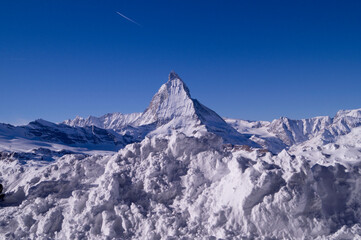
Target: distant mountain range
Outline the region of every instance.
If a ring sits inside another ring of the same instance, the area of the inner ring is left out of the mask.
[[[88,127],[93,126],[104,129],[110,129],[122,135],[128,134],[134,137],[134,141],[138,141],[147,136],[151,136],[155,134],[168,134],[173,131],[179,131],[191,136],[203,131],[211,132],[222,137],[225,143],[238,144],[264,148],[276,153],[293,145],[307,141],[316,136],[321,138],[325,142],[330,142],[337,136],[346,134],[350,132],[352,128],[357,127],[361,125],[361,109],[349,110],[341,110],[332,118],[328,116],[315,117],[310,119],[294,120],[284,117],[269,122],[265,121],[250,121],[226,118],[222,119],[218,114],[203,105],[196,100],[191,98],[189,89],[176,73],[170,73],[168,82],[162,86],[154,96],[148,108],[142,113],[123,114],[119,113],[109,113],[100,117],[90,116],[86,119],[79,117],[72,120],[67,120],[62,123],[74,127]]]

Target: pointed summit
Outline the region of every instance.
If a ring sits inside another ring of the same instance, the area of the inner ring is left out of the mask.
[[[166,82],[162,85],[158,91],[153,97],[147,109],[142,113],[128,114],[124,115],[119,113],[109,114],[103,116],[99,118],[91,117],[86,119],[78,118],[72,121],[64,121],[67,125],[84,127],[93,125],[102,128],[109,128],[114,130],[121,135],[127,135],[127,141],[140,141],[146,137],[161,135],[170,135],[177,131],[189,136],[199,137],[205,134],[212,133],[222,138],[225,143],[240,144],[256,147],[260,147],[258,144],[250,140],[249,137],[238,132],[221,118],[218,114],[205,106],[195,99],[192,99],[188,88],[175,71],[171,71]]]
[[[171,81],[177,79],[181,80],[177,73],[173,70],[172,70],[169,75],[168,77],[168,81]]]
[[[153,98],[147,109],[145,110],[136,123],[137,126],[148,125],[153,125],[155,128],[153,134],[163,133],[168,134],[175,130],[182,132],[187,135],[194,135],[195,133],[206,132],[211,132],[223,138],[225,142],[237,144],[245,144],[253,146],[257,145],[248,139],[243,135],[239,133],[229,125],[216,113],[203,105],[196,100],[192,99],[188,88],[186,85],[174,71],[170,71],[167,83],[163,84]]]
[[[168,122],[173,119],[177,117],[190,115],[194,114],[194,109],[193,102],[190,95],[189,89],[176,73],[173,71],[169,74],[169,78],[167,82],[161,86],[157,93],[153,96],[152,100],[148,107],[143,114],[140,120],[142,125],[154,123],[161,124]]]
[[[187,95],[188,98],[191,98],[189,89],[179,76],[179,75],[172,70],[169,75],[168,78],[168,82],[163,85],[158,92],[159,93],[160,91],[164,91],[163,86],[166,86],[166,88],[169,94],[179,94],[183,92]]]
[[[168,95],[180,95],[184,94],[189,98],[191,98],[191,95],[187,86],[183,81],[178,75],[178,74],[173,71],[172,70],[169,74],[168,78],[168,82],[167,82],[159,89],[158,93],[165,90],[168,92]],[[166,89],[162,89],[164,85]]]

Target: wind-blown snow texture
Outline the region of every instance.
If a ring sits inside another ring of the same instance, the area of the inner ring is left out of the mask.
[[[1,134],[0,179],[5,188],[6,196],[0,203],[0,236],[5,239],[334,239],[357,239],[361,234],[361,136],[361,110],[339,111],[334,118],[322,117],[300,120],[282,118],[269,122],[256,122],[232,119],[223,119],[191,97],[188,88],[175,73],[171,73],[168,82],[161,87],[144,113],[124,115],[118,113],[84,119],[69,120],[62,124],[52,124],[42,120],[20,128],[5,124],[0,127]],[[98,150],[108,150],[110,143],[122,149],[114,153]],[[91,151],[93,146],[98,146],[96,151]],[[71,144],[64,139],[71,139]]]

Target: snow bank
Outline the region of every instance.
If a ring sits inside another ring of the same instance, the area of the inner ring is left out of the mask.
[[[111,156],[96,155],[87,157],[83,155],[66,155],[53,162],[42,163],[35,161],[30,161],[25,164],[12,160],[5,159],[0,162],[0,177],[7,193],[6,200],[0,203],[0,237],[8,239],[157,239],[263,239],[270,238],[303,239],[330,239],[352,239],[361,233],[360,218],[361,180],[358,159],[346,165],[335,161],[331,164],[324,165],[311,161],[304,156],[295,156],[285,151],[275,156],[269,153],[259,154],[259,150],[224,147],[221,138],[211,134],[195,138],[179,133],[164,138],[154,137],[145,139],[141,142],[128,145],[117,153]]]

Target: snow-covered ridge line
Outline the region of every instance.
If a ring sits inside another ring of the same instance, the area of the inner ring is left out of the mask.
[[[150,136],[160,134],[168,134],[174,130],[180,131],[190,136],[201,132],[208,131],[221,135],[226,142],[259,146],[266,148],[275,153],[277,153],[293,145],[304,142],[321,135],[325,142],[333,141],[335,136],[346,134],[354,127],[361,123],[361,109],[339,111],[334,118],[324,116],[298,120],[294,120],[284,117],[276,119],[271,122],[263,121],[250,121],[226,118],[222,119],[219,115],[204,106],[197,101],[191,98],[189,89],[176,73],[171,72],[167,81],[154,96],[148,108],[142,113],[127,114],[115,113],[110,113],[100,117],[77,118],[73,120],[68,120],[63,123],[73,126],[81,126],[81,127],[94,125],[102,128],[111,129],[119,133],[136,134],[140,136]],[[140,126],[147,131],[139,130]],[[124,130],[130,127],[131,131]],[[238,133],[233,130],[236,129]]]
[[[0,125],[0,135],[24,138],[30,140],[38,140],[50,143],[59,143],[67,145],[82,145],[87,148],[98,148],[98,150],[117,150],[127,144],[140,141],[146,137],[161,135],[168,135],[175,131],[184,133],[188,136],[200,136],[207,132],[221,136],[225,143],[230,143],[238,145],[247,145],[255,147],[265,148],[272,152],[277,153],[294,145],[306,142],[314,138],[327,143],[334,141],[337,136],[347,134],[354,128],[361,125],[361,109],[339,111],[335,117],[316,117],[308,119],[294,120],[284,117],[269,122],[265,121],[250,121],[222,118],[216,113],[192,98],[189,89],[176,73],[171,72],[167,82],[161,86],[159,90],[154,96],[147,109],[142,113],[123,114],[119,113],[111,113],[98,117],[91,116],[85,119],[80,117],[59,124],[55,124],[42,120],[37,120],[25,126],[16,127],[8,125]],[[3,141],[4,145],[8,141]]]
[[[124,127],[128,125],[130,125],[138,119],[142,113],[133,113],[129,114],[115,113],[109,113],[99,117],[91,116],[90,116],[86,118],[81,118],[83,117],[78,116],[74,119],[73,120],[69,119],[63,122],[64,124],[75,127],[76,126],[80,127],[91,126],[93,125],[100,128],[109,129],[119,129]]]
[[[342,135],[349,133],[351,129],[361,124],[361,109],[356,109],[352,110],[339,110],[334,117],[324,116],[310,118],[306,119],[296,120],[284,117],[270,121],[253,121],[227,118],[223,118],[228,124],[242,134],[250,136],[254,136],[253,140],[274,152],[278,152],[290,146],[304,142],[316,137],[322,137],[326,142],[333,141],[335,136]],[[128,125],[140,125],[135,122],[142,116],[142,113],[127,114],[116,113],[112,114],[107,114],[99,118],[93,117],[88,117],[87,119],[77,118],[71,121],[69,120],[63,123],[73,126],[78,126],[82,127],[94,125],[98,127],[103,127],[107,129],[112,129],[116,131],[122,129]]]
[[[63,148],[61,149],[68,149],[68,146],[74,147],[78,147],[90,150],[90,149],[94,149],[115,151],[134,141],[130,136],[123,136],[110,129],[104,129],[93,126],[77,127],[73,127],[63,124],[56,124],[40,119],[38,119],[24,126],[14,126],[7,124],[0,124],[0,150],[21,150],[21,147],[15,147],[20,143],[24,144],[24,151],[29,151],[33,149],[37,146],[43,148],[48,148],[52,150],[55,143]],[[26,149],[27,144],[30,148]]]
[[[295,120],[285,117],[281,117],[270,122],[266,121],[250,121],[226,118],[225,117],[226,122],[236,129],[241,133],[245,134],[258,135],[264,138],[271,137],[275,137],[279,139],[288,146],[290,146],[304,142],[316,137],[322,138],[326,142],[334,141],[335,136],[344,135],[350,132],[352,128],[361,126],[361,109],[356,109],[352,110],[339,110],[333,118],[326,116],[322,116],[299,120]]]

